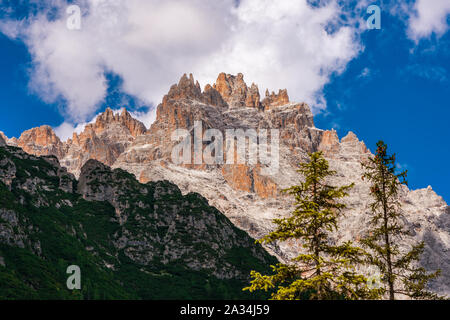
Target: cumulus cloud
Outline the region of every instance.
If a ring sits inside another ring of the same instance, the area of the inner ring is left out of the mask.
[[[131,116],[136,119],[142,122],[146,127],[147,128],[149,128],[152,123],[156,120],[156,109],[154,108],[147,112],[143,112],[135,111],[130,112]]]
[[[112,72],[122,77],[124,91],[149,104],[157,104],[168,89],[184,73],[192,72],[203,85],[213,82],[219,72],[244,73],[247,81],[259,84],[261,90],[283,87],[288,88],[291,99],[310,103],[316,110],[326,108],[326,102],[321,91],[332,73],[343,71],[349,61],[355,57],[361,49],[358,39],[359,29],[353,25],[342,25],[340,20],[344,12],[333,0],[314,8],[305,0],[222,0],[218,1],[188,0],[167,1],[157,0],[87,0],[79,2],[83,12],[81,30],[69,30],[66,26],[66,2],[62,0],[53,0],[51,4],[58,14],[49,15],[48,11],[43,10],[24,21],[4,20],[0,25],[0,30],[9,36],[24,41],[30,51],[34,66],[31,72],[30,88],[48,102],[61,102],[67,123],[60,126],[57,130],[62,137],[74,127],[73,123],[82,123],[93,116],[107,93],[105,71]],[[147,114],[137,114],[148,126],[154,118],[154,109]]]
[[[274,89],[280,86],[287,88],[292,99],[308,102],[318,110],[327,107],[321,91],[333,72],[342,72],[350,60],[356,56],[361,48],[355,37],[357,29],[349,26],[339,28],[333,32],[327,32],[327,27],[337,22],[342,11],[334,2],[318,8],[311,7],[306,1],[298,1],[244,0],[236,11],[237,21],[234,33],[220,49],[211,56],[210,63],[205,63],[200,73],[201,77],[207,81],[212,81],[211,77],[223,70],[233,73],[243,72],[247,79],[260,85],[264,88],[270,88]]]
[[[441,36],[448,31],[449,27],[448,20],[447,20],[450,13],[450,1],[446,0],[417,0],[409,17],[408,37],[418,42],[420,39],[429,37],[434,32],[438,37]]]

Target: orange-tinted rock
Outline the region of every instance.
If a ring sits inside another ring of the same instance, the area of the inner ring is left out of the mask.
[[[7,144],[8,138],[1,130],[0,132],[0,146],[5,146]]]
[[[24,132],[22,134],[18,140],[18,147],[22,148],[26,152],[35,155],[39,156],[48,155],[53,155],[58,157],[62,157],[63,153],[63,145],[50,126],[45,125],[40,127],[31,129]]]
[[[231,79],[231,75],[227,75],[224,73],[220,73],[213,87],[215,88],[227,103],[231,100],[232,92],[233,94]]]
[[[100,114],[97,118],[93,128],[96,134],[99,134],[109,127],[114,124],[119,124],[127,128],[130,134],[134,137],[144,134],[146,130],[145,126],[141,122],[134,119],[124,107],[120,114],[116,114],[109,108],[107,108],[104,113]]]
[[[203,99],[201,90],[200,86],[198,82],[194,82],[193,74],[190,74],[189,79],[185,73],[180,80],[178,84],[173,85],[170,89],[168,94],[163,98],[163,104],[167,104],[168,100],[175,100],[188,99],[202,101]]]
[[[227,104],[223,99],[219,92],[210,85],[206,85],[203,94],[203,100],[206,104],[214,106],[225,107],[227,106]]]
[[[252,171],[247,165],[241,164],[237,164],[235,165],[224,165],[222,168],[222,174],[224,178],[227,182],[233,189],[248,192],[253,192],[253,182]]]
[[[364,142],[359,140],[357,136],[352,132],[350,131],[345,137],[341,139],[341,146],[350,146],[359,153],[363,157],[360,159],[363,159],[369,152]]]
[[[357,137],[353,132],[349,132],[340,142],[337,134],[334,129],[330,131],[324,131],[322,134],[321,141],[319,145],[318,150],[323,152],[326,157],[336,159],[337,157],[342,158],[347,160],[358,161],[364,160],[367,156],[369,152],[363,141],[359,141]]]
[[[343,138],[342,138],[341,142],[358,143],[359,141],[359,140],[355,134],[353,132],[349,131],[347,135]]]
[[[323,132],[322,137],[318,150],[323,152],[325,156],[329,156],[339,151],[339,138],[336,131],[335,130],[331,130],[331,131],[328,130]]]
[[[248,89],[245,104],[246,107],[259,108],[260,106],[260,96],[258,86],[254,84],[252,84],[252,86]]]
[[[254,187],[254,191],[259,197],[264,198],[276,198],[278,190],[277,186],[270,178],[260,175],[260,169],[256,167],[253,171]]]
[[[281,110],[279,107],[265,112],[268,113],[270,121],[270,127],[276,129],[280,129],[280,141],[281,141],[293,150],[299,148],[308,152],[313,152],[320,143],[320,135],[318,130],[311,131],[310,128],[314,128],[314,124],[313,115],[309,107],[306,103],[301,103],[297,104],[290,104],[286,106]]]
[[[258,88],[254,83],[249,89],[244,80],[242,73],[240,73],[236,76],[228,74],[220,73],[213,87],[217,90],[227,104],[231,108],[252,107],[259,108],[260,104],[260,97]]]
[[[262,102],[262,104],[264,108],[264,110],[268,110],[272,108],[288,104],[290,102],[287,90],[285,89],[282,90],[280,89],[278,94],[275,94],[273,91],[270,95],[268,90],[266,90],[265,97],[265,98]]]
[[[147,171],[143,170],[145,171],[142,171],[142,172],[138,178],[138,179],[140,183],[145,184],[151,181],[152,181],[151,176],[150,178],[147,174]]]
[[[244,164],[236,164],[234,165],[224,165],[222,168],[222,174],[224,178],[227,182],[233,189],[247,192],[252,193],[256,193],[259,197],[264,198],[275,198],[277,195],[277,185],[269,178],[261,175],[259,166],[255,167],[250,167]]]

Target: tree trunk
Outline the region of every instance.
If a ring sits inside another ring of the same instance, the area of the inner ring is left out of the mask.
[[[386,250],[387,257],[386,258],[388,266],[388,276],[389,296],[389,300],[395,300],[393,274],[391,256],[391,249],[388,228],[388,214],[386,194],[385,176],[384,167],[382,170],[383,191],[382,195],[383,209],[384,230],[384,234]]]

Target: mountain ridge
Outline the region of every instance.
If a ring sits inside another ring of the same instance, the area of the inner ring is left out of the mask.
[[[237,228],[221,213],[198,194],[190,193],[183,196],[178,187],[167,181],[163,181],[141,184],[130,174],[120,169],[114,170],[92,158],[83,167],[78,181],[62,167],[54,156],[39,157],[28,154],[16,147],[0,146],[0,299],[220,299],[253,298],[241,290],[248,283],[250,270],[255,268],[268,271],[268,265],[277,261],[243,231]],[[69,265],[80,266],[82,277],[81,291],[71,291],[65,286],[67,277],[66,270]]]
[[[309,152],[322,151],[330,163],[330,167],[339,173],[331,182],[340,185],[355,181],[355,187],[346,202],[348,208],[342,223],[343,227],[335,241],[359,239],[363,236],[368,223],[366,212],[370,201],[367,183],[361,180],[362,173],[360,162],[372,155],[365,145],[352,131],[340,139],[335,130],[322,130],[315,127],[313,115],[307,104],[290,102],[287,91],[281,89],[278,94],[266,92],[266,97],[262,100],[256,85],[246,86],[242,73],[235,76],[221,73],[214,85],[206,85],[203,91],[191,75],[183,75],[178,83],[173,85],[157,107],[155,122],[141,134],[133,136],[128,128],[122,124],[107,126],[98,135],[92,127],[85,129],[83,148],[72,148],[70,155],[60,159],[61,165],[77,176],[83,164],[91,158],[131,173],[142,183],[161,180],[168,180],[177,185],[185,195],[190,192],[199,193],[222,212],[237,226],[256,238],[262,237],[273,228],[272,219],[287,215],[292,207],[292,201],[279,191],[297,183],[303,178],[295,171],[298,163],[306,160]],[[223,133],[228,129],[238,128],[255,130],[278,129],[280,136],[279,168],[275,174],[264,174],[264,164],[191,164],[175,165],[171,158],[171,152],[177,143],[171,139],[171,133],[180,128],[193,132],[195,121],[202,121],[202,130],[215,129]],[[425,253],[421,263],[428,270],[443,269],[443,278],[431,285],[435,291],[448,294],[450,290],[450,257],[446,253],[450,248],[450,210],[446,202],[430,188],[413,190],[403,187],[400,193],[407,225],[413,237],[406,245],[418,240],[426,241]],[[301,248],[297,242],[269,245],[268,250],[283,261],[288,261]],[[110,109],[98,117],[111,119]],[[108,134],[120,138],[110,141]]]

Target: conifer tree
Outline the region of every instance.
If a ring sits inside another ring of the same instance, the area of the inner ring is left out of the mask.
[[[326,179],[337,173],[329,169],[329,164],[320,151],[310,154],[310,161],[306,163],[301,163],[298,171],[304,176],[306,181],[283,191],[295,197],[295,209],[289,217],[273,220],[276,226],[275,230],[258,241],[262,243],[271,243],[276,241],[297,240],[302,244],[303,250],[289,265],[280,263],[272,267],[274,275],[263,275],[255,271],[251,272],[252,281],[250,286],[243,289],[252,292],[256,290],[269,290],[273,292],[271,298],[279,300],[310,299],[349,299],[374,298],[378,297],[378,291],[367,289],[367,279],[362,275],[357,274],[354,267],[363,255],[362,249],[353,247],[351,242],[346,242],[340,245],[333,244],[330,237],[338,228],[338,220],[345,205],[339,202],[354,185],[336,187],[326,184]]]
[[[399,191],[402,184],[406,184],[407,171],[396,174],[396,156],[387,154],[387,145],[382,141],[378,141],[375,155],[362,163],[364,171],[362,179],[371,182],[370,191],[373,201],[370,205],[370,213],[371,217],[369,233],[361,242],[369,251],[367,262],[378,269],[380,273],[381,289],[384,295],[393,300],[400,294],[415,299],[437,299],[437,295],[426,290],[428,282],[439,275],[440,271],[428,274],[425,269],[417,266],[421,255],[424,249],[424,242],[415,244],[407,253],[401,253],[399,245],[403,238],[408,236],[408,230],[403,226],[401,208],[399,197]]]

